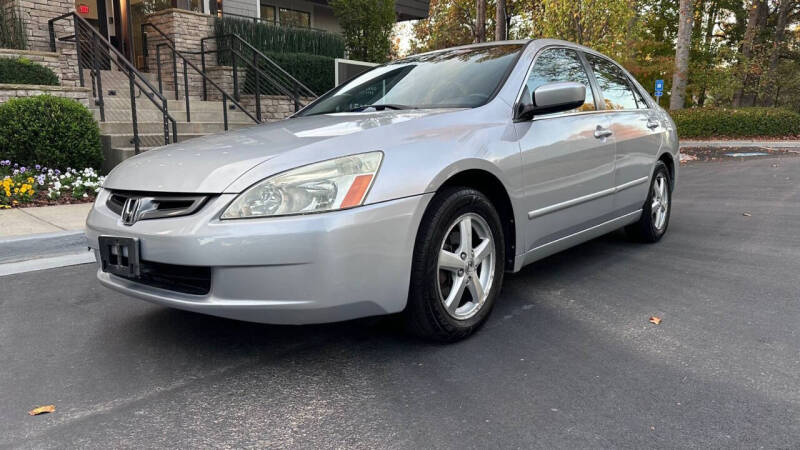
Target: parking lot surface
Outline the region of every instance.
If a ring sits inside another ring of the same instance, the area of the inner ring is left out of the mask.
[[[407,336],[390,320],[367,320],[320,326],[284,327],[244,323],[167,309],[125,297],[97,285],[92,264],[0,277],[0,447],[287,447],[356,448],[797,447],[800,439],[800,158],[766,158],[691,164],[681,168],[670,227],[664,239],[656,245],[634,244],[616,232],[536,263],[509,277],[488,325],[470,339],[453,345],[433,345]],[[28,409],[55,403],[56,413],[30,417]],[[647,322],[650,315],[662,318],[660,326]]]

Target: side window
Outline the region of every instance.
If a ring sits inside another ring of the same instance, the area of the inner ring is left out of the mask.
[[[595,110],[594,98],[588,76],[578,55],[574,50],[563,48],[555,48],[542,51],[536,59],[534,66],[526,83],[527,91],[532,95],[535,89],[542,85],[557,82],[577,82],[586,86],[586,95],[584,105],[571,112]]]
[[[637,105],[634,93],[629,84],[627,78],[621,70],[615,65],[606,59],[589,54],[585,54],[591,66],[604,99],[605,109],[617,110],[622,109],[637,109]]]

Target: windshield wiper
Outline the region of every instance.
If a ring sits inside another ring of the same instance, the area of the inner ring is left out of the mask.
[[[389,103],[385,104],[379,104],[363,105],[352,109],[347,112],[360,112],[365,110],[369,108],[373,108],[377,111],[382,111],[387,109],[394,110],[402,110],[415,109],[414,107],[406,105],[398,104],[394,104]]]

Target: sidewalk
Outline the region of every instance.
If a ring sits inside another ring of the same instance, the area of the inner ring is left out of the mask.
[[[83,231],[87,216],[92,206],[91,202],[82,204],[64,205],[0,210],[0,239],[12,237],[26,236],[45,233],[53,233],[67,231]]]
[[[0,211],[0,277],[20,273],[77,264],[94,262],[94,254],[88,251],[84,229],[86,218],[92,206],[91,203],[80,204],[8,209]]]

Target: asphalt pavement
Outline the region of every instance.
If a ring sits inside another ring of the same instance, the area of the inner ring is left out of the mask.
[[[487,325],[470,339],[453,345],[434,345],[405,336],[391,320],[365,320],[321,326],[284,327],[244,323],[173,310],[127,298],[97,285],[91,264],[0,277],[0,447],[49,448],[165,447],[394,448],[653,448],[800,447],[800,157],[775,158],[695,163],[681,168],[669,232],[658,245],[633,244],[616,232],[546,259],[506,278],[505,288]],[[28,409],[54,403],[55,413],[31,417]],[[663,319],[659,326],[647,322],[654,315]]]

